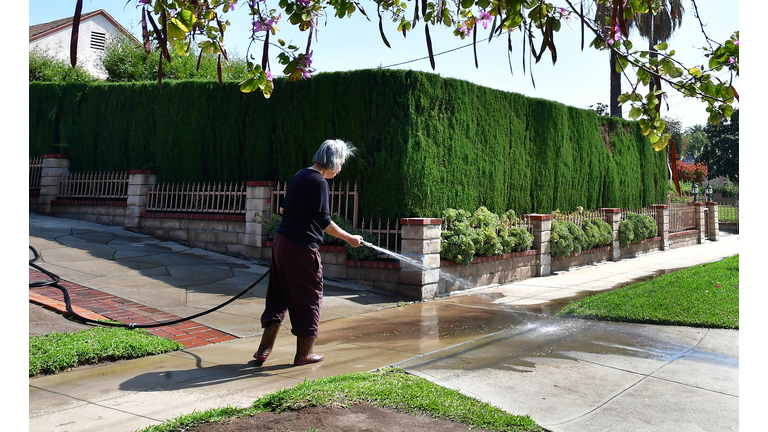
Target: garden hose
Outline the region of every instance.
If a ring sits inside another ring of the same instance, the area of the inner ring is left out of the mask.
[[[85,323],[91,323],[113,327],[136,328],[153,328],[171,325],[194,319],[215,311],[233,302],[245,294],[261,282],[269,273],[269,269],[257,280],[245,290],[223,303],[213,308],[191,316],[170,321],[152,324],[132,324],[116,323],[105,321],[99,321],[86,318],[78,314],[72,309],[70,298],[68,292],[65,288],[58,284],[60,277],[33,263],[40,258],[39,253],[31,246],[28,247],[33,253],[34,257],[29,260],[29,265],[52,279],[48,281],[29,282],[30,288],[49,286],[56,288],[62,291],[67,312],[79,320]]]

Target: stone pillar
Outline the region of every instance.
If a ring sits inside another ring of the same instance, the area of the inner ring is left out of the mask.
[[[669,205],[663,204],[651,205],[650,207],[655,210],[656,216],[658,235],[662,238],[660,248],[660,250],[665,251],[670,250],[669,235]]]
[[[719,241],[719,225],[718,206],[716,202],[707,202],[706,205],[708,209],[709,225],[709,232],[706,234],[710,241]]]
[[[613,233],[613,240],[611,243],[611,250],[610,257],[611,261],[617,261],[621,259],[621,254],[619,236],[619,228],[621,220],[621,209],[617,208],[604,208],[603,211],[606,217],[606,222],[611,226]]]
[[[699,231],[697,238],[697,243],[702,244],[706,237],[705,222],[706,224],[705,217],[706,217],[704,209],[705,208],[705,204],[701,202],[694,202],[693,205],[695,210],[694,213],[695,228]]]
[[[551,274],[551,247],[550,243],[552,219],[552,214],[531,214],[526,216],[533,227],[533,234],[534,238],[532,248],[538,251],[537,255],[536,270],[536,276],[547,276]]]
[[[125,229],[138,232],[141,227],[141,213],[145,212],[146,208],[148,191],[154,188],[156,181],[156,175],[154,171],[150,170],[130,170],[129,174],[128,195],[125,213]]]
[[[40,193],[38,200],[38,212],[46,214],[50,213],[51,207],[51,202],[58,197],[60,180],[66,177],[69,173],[70,161],[67,155],[59,154],[42,155],[43,160],[43,164],[41,172]]]
[[[272,193],[276,188],[279,182],[273,181],[247,181],[246,210],[245,220],[246,224],[244,242],[247,251],[247,255],[253,258],[270,258],[264,253],[263,244],[269,239],[269,231],[267,222],[271,214],[271,201]]]
[[[439,292],[438,284],[440,275],[441,219],[420,218],[401,219],[401,254],[406,257],[416,262],[418,266],[403,260],[400,261],[400,293],[408,297],[420,300],[427,300],[435,298]]]

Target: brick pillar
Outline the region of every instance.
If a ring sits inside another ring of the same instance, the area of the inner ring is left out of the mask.
[[[272,193],[276,188],[279,182],[265,181],[247,181],[246,210],[245,222],[246,222],[244,242],[247,251],[247,255],[253,258],[270,258],[266,256],[262,244],[269,239],[269,229],[266,223],[271,214],[271,199]]]
[[[610,257],[611,261],[617,261],[621,259],[621,254],[619,238],[619,228],[621,220],[621,209],[617,208],[604,208],[603,210],[606,217],[606,222],[611,226],[613,233],[613,240],[611,243],[611,250]]]
[[[59,191],[59,182],[69,173],[70,161],[67,155],[59,154],[42,155],[43,160],[43,164],[41,172],[40,193],[38,200],[38,213],[50,213],[51,202],[57,198]]]
[[[526,216],[533,227],[533,249],[537,250],[536,276],[547,276],[551,274],[551,247],[550,243],[552,219],[551,214],[531,214]]]
[[[419,218],[407,218],[400,221],[402,227],[401,244],[401,251],[402,255],[419,263],[419,268],[401,259],[400,282],[400,293],[408,297],[420,300],[427,300],[435,298],[439,292],[438,284],[440,275],[441,219]]]
[[[130,170],[129,174],[128,195],[125,213],[125,229],[132,231],[140,232],[141,224],[141,213],[146,212],[147,197],[148,191],[154,188],[156,181],[156,175],[154,171],[150,170]]]
[[[658,235],[662,238],[662,242],[660,250],[665,251],[670,250],[669,235],[669,205],[663,204],[657,205],[651,205],[650,207],[656,211],[656,216]]]
[[[705,218],[706,216],[704,210],[705,204],[701,202],[694,202],[693,205],[695,209],[694,215],[695,227],[699,232],[697,239],[697,243],[699,244],[703,243],[706,237],[705,226]]]
[[[719,241],[719,225],[718,206],[716,202],[707,202],[706,205],[708,209],[709,225],[709,232],[706,234],[710,241]]]

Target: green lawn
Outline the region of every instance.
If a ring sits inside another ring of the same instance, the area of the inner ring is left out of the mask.
[[[561,317],[574,317],[627,322],[733,329],[739,329],[739,254],[718,262],[700,265],[657,277],[648,281],[634,284],[588,297],[564,307],[557,315]]]
[[[149,334],[146,330],[108,327],[98,327],[71,333],[64,333],[56,332],[43,335],[29,337],[29,376],[54,373],[85,364],[93,364],[105,361],[111,361],[136,358],[184,349],[184,345],[174,341]]]
[[[456,391],[444,388],[398,369],[391,368],[376,371],[329,377],[304,382],[289,389],[283,389],[259,398],[248,408],[224,407],[186,415],[162,424],[147,427],[141,432],[160,432],[183,431],[200,424],[220,421],[232,417],[245,417],[268,411],[279,412],[286,410],[296,410],[309,406],[323,406],[364,401],[406,412],[424,414],[437,418],[464,423],[468,429],[481,428],[493,431],[544,431],[530,417],[512,415],[492,406],[461,394]]]

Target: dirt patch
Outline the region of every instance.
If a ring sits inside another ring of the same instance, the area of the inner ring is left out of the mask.
[[[311,431],[356,432],[360,431],[383,432],[407,431],[412,432],[465,432],[470,429],[469,425],[420,415],[415,415],[399,412],[389,408],[380,407],[362,402],[343,407],[309,407],[296,411],[286,411],[279,413],[261,413],[253,417],[234,418],[215,423],[205,424],[189,429],[190,432],[279,432],[293,431],[300,432]],[[486,431],[483,429],[470,428],[474,431]]]
[[[40,305],[30,302],[29,305],[29,336],[46,334],[54,332],[67,333],[93,328],[94,326],[81,323],[70,319],[57,312],[47,309]]]

